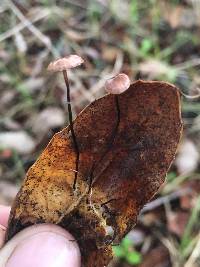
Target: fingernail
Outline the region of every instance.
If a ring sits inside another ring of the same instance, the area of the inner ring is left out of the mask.
[[[67,239],[66,237],[57,233],[49,232],[43,232],[30,236],[16,246],[13,252],[9,258],[7,262],[6,267],[12,267],[16,266],[25,267],[57,267],[76,266],[80,266],[80,254],[77,243],[72,240]]]

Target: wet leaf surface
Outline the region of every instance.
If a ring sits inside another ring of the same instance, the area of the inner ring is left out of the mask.
[[[163,82],[149,82],[137,81],[131,85],[127,91],[118,96],[107,95],[93,102],[80,113],[74,122],[74,129],[79,149],[79,156],[78,169],[76,169],[77,156],[71,134],[68,127],[55,135],[34,165],[28,171],[24,182],[12,208],[7,234],[7,240],[24,228],[32,224],[48,222],[60,225],[72,233],[79,243],[82,254],[83,267],[101,267],[107,265],[112,257],[111,242],[118,243],[131,229],[135,225],[139,211],[154,195],[164,181],[166,173],[175,155],[182,130],[182,125],[180,113],[180,98],[178,89],[174,86]],[[74,180],[77,172],[77,180],[74,186]]]

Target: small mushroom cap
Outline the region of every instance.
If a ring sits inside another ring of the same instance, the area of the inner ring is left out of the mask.
[[[50,63],[47,68],[48,71],[57,72],[62,72],[60,71],[71,69],[76,67],[82,64],[85,61],[82,58],[77,55],[69,55],[71,56],[61,58]]]
[[[127,90],[130,86],[130,81],[129,77],[125,74],[123,73],[121,73],[106,81],[105,85],[105,89],[108,93],[113,94],[120,94]]]

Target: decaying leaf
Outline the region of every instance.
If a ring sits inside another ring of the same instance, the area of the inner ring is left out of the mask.
[[[24,228],[32,224],[45,222],[57,224],[65,228],[72,233],[79,243],[81,250],[83,267],[99,267],[106,266],[112,257],[111,242],[118,243],[136,223],[137,216],[142,207],[152,198],[164,181],[166,173],[175,155],[182,129],[182,125],[180,113],[180,98],[178,89],[172,85],[162,82],[149,82],[137,81],[131,85],[127,91],[119,95],[107,95],[93,102],[80,113],[74,122],[74,130],[79,150],[79,157],[77,179],[74,185],[77,156],[69,126],[55,135],[34,165],[30,168],[20,191],[17,196],[11,212],[7,234],[7,240]]]

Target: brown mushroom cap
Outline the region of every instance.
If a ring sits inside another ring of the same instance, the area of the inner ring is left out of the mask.
[[[129,77],[125,74],[123,73],[121,73],[106,81],[105,85],[105,89],[108,93],[113,94],[120,94],[127,90],[130,86],[130,81]]]
[[[71,56],[61,58],[50,63],[47,68],[48,71],[57,72],[74,68],[82,64],[84,61],[80,56],[76,55],[69,55]]]

